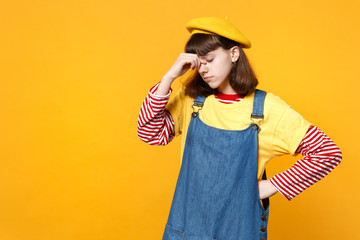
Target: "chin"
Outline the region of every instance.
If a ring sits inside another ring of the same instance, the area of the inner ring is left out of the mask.
[[[214,85],[216,84],[207,83],[209,87],[213,89],[216,89],[220,86]]]

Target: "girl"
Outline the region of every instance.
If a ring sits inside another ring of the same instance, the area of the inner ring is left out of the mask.
[[[142,106],[138,121],[138,136],[150,145],[166,145],[177,135],[182,134],[182,163],[169,216],[163,237],[164,240],[178,239],[209,240],[267,239],[268,205],[268,198],[278,192],[290,200],[325,176],[340,163],[342,156],[338,147],[320,130],[312,125],[275,95],[256,89],[258,81],[242,49],[251,47],[249,40],[229,21],[221,18],[198,18],[187,23],[186,27],[192,35],[185,46],[185,53],[181,53],[176,61],[160,82],[151,89]],[[304,158],[298,161],[289,169],[266,180],[265,167],[269,160],[284,154],[302,154]],[[197,69],[196,74],[188,80],[172,101],[168,102],[172,82],[190,69]]]

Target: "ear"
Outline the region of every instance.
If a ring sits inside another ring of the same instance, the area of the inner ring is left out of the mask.
[[[240,55],[240,51],[238,46],[235,46],[231,48],[230,47],[231,59],[233,63],[237,61],[238,60]]]

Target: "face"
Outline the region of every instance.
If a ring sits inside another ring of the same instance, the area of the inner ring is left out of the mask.
[[[213,89],[217,89],[221,92],[227,94],[231,94],[236,92],[230,87],[229,81],[229,75],[232,68],[233,62],[237,61],[238,57],[236,53],[236,47],[227,50],[221,47],[220,47],[215,50],[210,52],[203,56],[199,56],[201,64],[198,70],[199,73],[205,82]]]

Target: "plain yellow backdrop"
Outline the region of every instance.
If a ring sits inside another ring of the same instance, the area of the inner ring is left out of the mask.
[[[252,42],[253,47],[246,51],[260,80],[259,88],[278,95],[336,142],[343,152],[343,162],[327,177],[290,202],[279,194],[272,197],[269,224],[269,239],[359,239],[357,225],[360,214],[358,203],[360,198],[358,173],[360,169],[359,158],[359,82],[360,2],[356,0],[335,1],[331,0],[217,1],[213,0],[183,1],[138,0],[126,1],[105,0],[101,1],[40,0],[24,1],[2,1],[0,12],[0,236],[0,240],[68,240],[161,239],[168,214],[179,169],[180,139],[176,139],[166,147],[149,146],[139,140],[136,134],[137,118],[141,104],[151,86],[158,82],[176,59],[189,36],[184,26],[189,19],[202,16],[228,17]],[[273,160],[268,166],[268,175],[271,176],[290,167],[296,159],[288,156]],[[181,86],[178,80],[174,85],[175,92]]]

